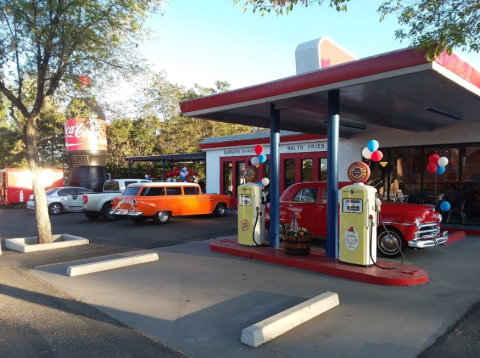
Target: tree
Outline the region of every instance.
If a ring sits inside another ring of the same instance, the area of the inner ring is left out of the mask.
[[[121,74],[126,76],[140,69],[142,64],[135,52],[138,42],[144,36],[143,21],[153,12],[158,11],[161,0],[60,0],[38,1],[0,0],[0,90],[20,115],[13,118],[22,130],[25,144],[25,151],[28,165],[33,174],[33,189],[36,201],[37,231],[39,242],[51,242],[52,238],[50,221],[48,216],[45,193],[39,179],[39,157],[37,152],[38,136],[38,123],[42,121],[40,114],[45,105],[51,101],[59,87],[71,88],[80,75],[103,77]]]
[[[400,29],[395,31],[396,40],[409,40],[413,47],[426,52],[426,59],[433,60],[444,51],[450,54],[455,47],[470,52],[480,52],[480,1],[476,0],[425,0],[407,1],[390,0],[382,2],[377,11],[380,15],[381,22],[388,14],[396,14],[400,26],[404,26],[408,29]],[[308,7],[314,4],[322,5],[326,0],[244,0],[243,10],[246,11],[251,5],[254,12],[259,11],[262,16],[267,12],[272,11],[278,15],[288,14],[297,5]],[[329,6],[334,8],[338,11],[347,11],[347,3],[351,0],[328,0]],[[240,0],[233,0],[235,6]]]

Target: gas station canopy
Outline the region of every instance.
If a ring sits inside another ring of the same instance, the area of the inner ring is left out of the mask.
[[[444,54],[432,62],[426,60],[423,53],[410,49],[406,49],[350,62],[263,84],[184,102],[179,105],[184,116],[268,128],[270,127],[270,104],[275,104],[275,108],[280,111],[280,129],[323,135],[327,135],[327,102],[328,92],[332,90],[340,90],[340,138],[348,138],[354,133],[392,128],[414,132],[427,132],[439,127],[460,122],[464,123],[479,121],[480,105],[480,72],[457,56]]]

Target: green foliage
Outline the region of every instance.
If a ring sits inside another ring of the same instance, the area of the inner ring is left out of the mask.
[[[426,58],[431,61],[437,57],[444,51],[450,54],[455,47],[465,51],[480,52],[480,1],[476,0],[423,0],[409,1],[389,0],[381,2],[377,11],[380,15],[380,22],[389,14],[396,14],[399,25],[407,27],[395,31],[396,40],[408,40],[411,46],[426,52]],[[249,7],[253,7],[253,12],[259,11],[261,16],[272,11],[278,15],[288,14],[297,5],[307,7],[314,4],[322,5],[327,0],[244,0],[243,12],[247,11]],[[339,11],[347,11],[347,3],[351,0],[328,0],[329,6]],[[233,0],[234,5],[238,4],[239,0]]]

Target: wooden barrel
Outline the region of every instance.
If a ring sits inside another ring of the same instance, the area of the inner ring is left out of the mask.
[[[290,235],[282,234],[282,237],[284,252],[289,255],[299,256],[306,255],[310,255],[311,244],[313,239],[313,235]]]

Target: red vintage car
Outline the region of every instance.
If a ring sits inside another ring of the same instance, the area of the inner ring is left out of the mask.
[[[442,215],[429,205],[388,202],[384,201],[381,207],[381,218],[384,223],[377,226],[378,252],[385,257],[397,257],[400,253],[399,246],[402,250],[406,247],[423,248],[444,244],[448,241],[448,232],[440,233],[440,226]],[[291,184],[280,197],[280,221],[282,233],[290,224],[294,213],[299,227],[305,227],[316,237],[324,239],[327,235],[327,184],[325,180],[320,182],[306,182]],[[353,184],[349,182],[339,182],[339,188]],[[268,229],[270,218],[267,212],[264,218]]]

